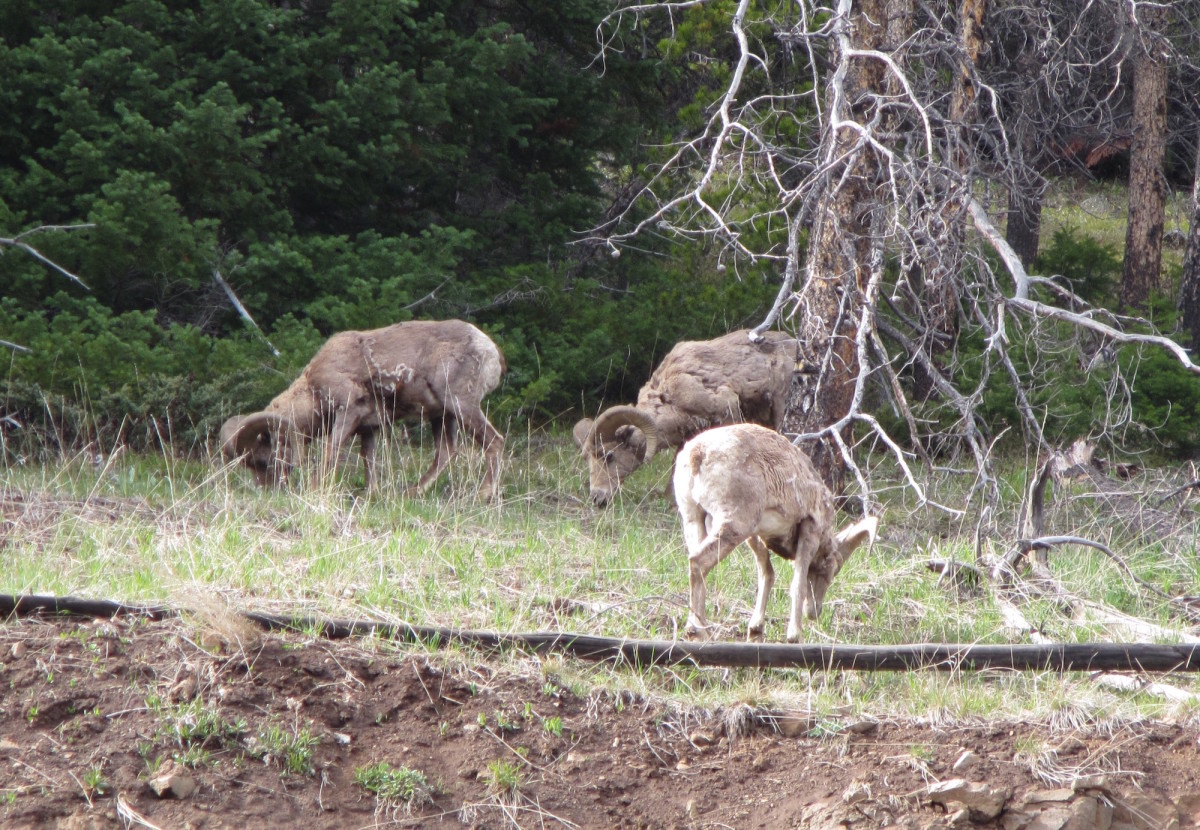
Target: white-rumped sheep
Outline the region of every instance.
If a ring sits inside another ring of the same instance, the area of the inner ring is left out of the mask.
[[[676,458],[673,483],[689,558],[690,608],[686,631],[689,636],[700,636],[707,627],[705,611],[707,573],[742,542],[747,540],[756,558],[758,570],[756,603],[748,627],[748,639],[762,638],[767,600],[774,581],[771,551],[793,562],[787,641],[799,641],[801,614],[811,619],[818,618],[827,589],[851,553],[864,542],[874,540],[878,518],[868,517],[835,535],[834,528],[835,509],[832,495],[805,453],[777,432],[752,424],[738,424],[705,431],[686,443]]]
[[[639,392],[637,406],[614,406],[601,413],[595,420],[583,419],[574,426],[573,437],[589,465],[590,499],[599,508],[609,504],[625,478],[663,447],[678,450],[685,441],[704,430],[722,424],[752,422],[777,430],[781,426],[797,356],[797,341],[782,332],[767,332],[758,343],[749,340],[749,330],[739,330],[709,341],[685,341],[674,346]]]
[[[433,463],[411,490],[423,491],[439,476],[457,450],[457,431],[460,426],[484,450],[486,471],[479,491],[490,498],[497,494],[504,438],[488,421],[481,407],[482,398],[497,387],[506,368],[502,353],[489,337],[473,325],[459,320],[405,322],[370,331],[348,331],[335,334],[325,343],[290,387],[270,402],[264,411],[229,419],[221,428],[220,443],[227,458],[239,458],[252,470],[259,485],[282,483],[302,457],[305,444],[320,435],[328,435],[327,458],[332,465],[347,442],[358,436],[368,491],[376,484],[374,456],[379,428],[397,419],[420,418],[429,422],[436,441]]]

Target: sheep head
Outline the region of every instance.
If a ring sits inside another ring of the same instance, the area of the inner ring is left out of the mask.
[[[590,498],[597,507],[605,507],[610,503],[623,480],[654,454],[658,447],[658,430],[654,417],[645,411],[632,406],[615,406],[601,413],[595,421],[584,419],[578,422],[573,429],[574,440],[588,461]]]
[[[864,544],[872,544],[875,538],[878,524],[878,517],[870,516],[844,529],[834,537],[834,549],[824,556],[819,556],[811,563],[808,574],[809,586],[811,592],[810,601],[805,603],[805,616],[813,620],[819,617],[825,595],[833,580],[855,549]]]
[[[220,440],[223,454],[228,458],[241,460],[252,472],[258,484],[262,486],[276,486],[286,481],[291,469],[299,463],[299,438],[297,429],[290,419],[273,412],[259,412],[245,416],[234,416],[224,423],[220,432]]]

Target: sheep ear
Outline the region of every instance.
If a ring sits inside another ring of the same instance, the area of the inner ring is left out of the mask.
[[[634,426],[630,425],[619,428],[615,433],[615,437],[623,444],[635,453],[640,459],[645,460],[648,444],[646,434],[641,430]]]
[[[836,537],[837,544],[843,560],[858,547],[863,544],[873,544],[877,533],[878,517],[870,516],[863,519],[838,533]]]
[[[584,418],[577,422],[574,427],[572,434],[574,442],[578,448],[582,451],[586,450],[587,444],[587,440],[591,432],[593,425],[592,419],[588,418]]]
[[[623,405],[613,407],[600,414],[595,423],[593,433],[588,440],[603,446],[615,440],[621,440],[616,434],[619,429],[625,426],[635,427],[644,434],[646,443],[644,458],[653,457],[658,445],[658,433],[656,421],[650,414],[633,406]]]

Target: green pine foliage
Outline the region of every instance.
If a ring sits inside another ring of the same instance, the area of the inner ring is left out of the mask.
[[[0,374],[0,411],[51,444],[120,441],[197,450],[226,415],[260,406],[286,385],[330,333],[417,318],[466,317],[493,333],[506,353],[511,373],[492,405],[503,414],[548,418],[604,400],[631,399],[656,359],[677,339],[710,336],[762,315],[775,289],[760,273],[741,283],[718,275],[711,262],[659,240],[618,260],[580,242],[619,190],[639,180],[659,145],[677,130],[672,112],[693,93],[681,84],[658,82],[674,72],[650,49],[612,51],[602,69],[596,62],[595,26],[610,7],[599,0],[479,3],[447,0],[285,4],[268,0],[203,0],[181,6],[160,0],[15,0],[0,9],[0,107],[0,232],[8,236],[38,225],[93,224],[88,230],[40,235],[30,241],[89,285],[87,293],[18,251],[0,257],[0,338],[33,350],[13,353]],[[280,355],[244,324],[212,277],[218,268]],[[654,44],[659,36],[627,28],[616,35]]]

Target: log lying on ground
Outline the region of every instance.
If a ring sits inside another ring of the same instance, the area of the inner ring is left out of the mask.
[[[430,648],[453,642],[490,650],[516,648],[542,653],[562,652],[584,660],[620,662],[636,666],[692,664],[701,666],[899,671],[918,669],[962,671],[1002,668],[1015,670],[1200,672],[1200,644],[1109,643],[1022,645],[916,644],[884,646],[791,644],[633,640],[558,632],[536,633],[503,633],[363,620],[333,620],[307,616],[244,612],[244,617],[270,630],[295,630],[335,639],[357,636],[375,636],[420,643]],[[0,595],[0,617],[25,616],[37,614],[66,614],[106,617],[129,615],[161,619],[179,615],[179,611],[162,606],[144,606],[72,597]]]

